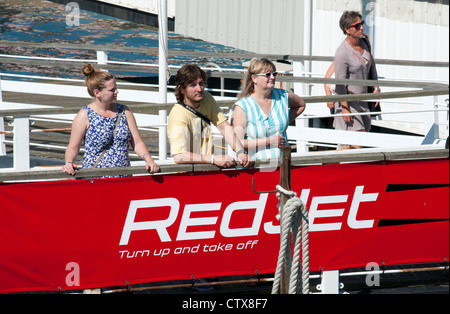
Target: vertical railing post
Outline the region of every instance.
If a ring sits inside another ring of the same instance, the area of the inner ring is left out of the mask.
[[[225,94],[225,78],[221,77],[220,80],[220,87],[221,91],[220,93],[223,98]],[[206,67],[212,67],[218,69],[219,73],[223,72],[223,70],[220,66],[215,63],[214,63],[211,62],[206,64]]]
[[[160,122],[159,131],[159,161],[163,161],[167,160],[167,110],[159,110],[159,124]]]
[[[167,103],[167,85],[168,79],[167,75],[168,63],[168,29],[167,6],[167,0],[158,0],[158,4],[159,30],[159,91],[160,103]]]
[[[4,142],[5,138],[5,134],[0,134],[0,156],[5,156],[6,154],[6,146]],[[4,118],[2,117],[0,117],[0,132],[1,132],[5,131],[4,124]],[[1,105],[1,101],[0,103]]]
[[[296,77],[304,77],[305,75],[305,62],[296,61],[292,63],[293,67],[293,76]],[[306,96],[307,94],[307,85],[304,83],[294,82],[294,93],[301,96]]]
[[[439,138],[439,111],[432,111],[424,113],[424,124],[425,138],[422,144],[434,144],[435,140]],[[424,110],[433,110],[437,109],[437,96],[427,96],[423,98],[424,100]]]
[[[323,271],[322,276],[321,287],[320,287],[322,294],[339,294],[340,285],[339,278],[339,270],[336,270],[332,271]]]
[[[0,134],[0,156],[5,156],[6,154],[6,146],[4,142],[5,138],[5,136],[4,134]],[[4,124],[4,118],[2,117],[0,117],[0,131],[5,131]],[[3,101],[2,96],[2,87],[1,76],[0,78],[0,106]]]
[[[280,186],[286,190],[291,190],[291,149],[288,145],[281,148],[281,156],[280,179]],[[287,278],[286,267],[286,259],[284,259],[283,266],[281,274],[280,287],[280,294],[289,294],[289,278]],[[289,198],[281,192],[280,203],[280,225],[283,226],[283,209],[285,205]],[[283,238],[284,238],[283,232],[284,232],[282,227],[280,232],[280,242]],[[286,249],[286,254],[291,254],[290,249],[290,245],[288,245]],[[280,243],[282,245],[281,241]]]
[[[304,62],[293,62],[293,73],[294,77],[304,77],[305,71],[305,66]],[[303,96],[307,95],[307,85],[304,83],[299,83],[295,82],[294,85],[294,92],[298,95]],[[307,141],[296,141],[297,149],[297,153],[304,153],[308,151]],[[309,128],[309,119],[297,119],[295,122],[297,128]]]
[[[106,52],[104,51],[97,51],[97,64],[100,65],[107,65],[108,63],[108,56]]]
[[[450,112],[448,111],[449,107],[449,99],[446,99],[447,111],[446,126],[447,136],[449,136],[449,124]]]
[[[13,142],[14,148],[13,147],[14,155],[14,167],[15,171],[30,171],[30,151],[29,147],[30,143],[30,139],[29,116],[26,117],[14,117],[14,126],[13,130],[14,134],[14,138]]]

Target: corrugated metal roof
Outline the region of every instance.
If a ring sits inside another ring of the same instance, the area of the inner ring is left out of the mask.
[[[304,1],[292,0],[187,0],[176,0],[176,22],[175,31],[184,35],[230,46],[240,49],[257,53],[278,54],[303,54],[303,41],[304,27],[303,23],[304,11]]]

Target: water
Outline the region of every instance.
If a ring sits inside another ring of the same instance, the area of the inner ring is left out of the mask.
[[[0,0],[0,40],[15,41],[65,43],[69,44],[110,45],[116,47],[143,47],[158,48],[158,30],[147,26],[87,11],[81,10],[79,26],[68,26],[66,22],[66,15],[65,6],[48,1],[38,0],[27,1],[19,0]],[[22,47],[0,47],[0,54],[25,55],[43,57],[55,57],[81,59],[96,59],[95,51],[82,50],[30,48]],[[0,72],[17,74],[54,76],[76,78],[81,78],[81,68],[66,69],[57,71],[52,65],[47,63],[39,66],[0,64]],[[222,52],[242,52],[234,48],[184,37],[170,31],[168,49],[217,53]],[[203,67],[208,62],[213,62],[224,68],[242,68],[242,60],[220,59],[213,58],[169,57],[169,65],[182,65],[186,63],[196,63]],[[117,52],[109,52],[107,60],[157,64],[159,55]],[[156,74],[146,73],[115,73],[118,77],[135,76],[152,76]]]

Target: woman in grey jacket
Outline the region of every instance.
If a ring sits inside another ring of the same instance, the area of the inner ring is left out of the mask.
[[[347,79],[364,80],[368,79],[377,80],[378,78],[376,67],[368,41],[364,39],[364,22],[360,13],[353,11],[345,11],[340,20],[340,26],[342,30],[347,37],[339,47],[336,52],[335,59],[335,79]],[[335,117],[334,122],[335,129],[341,130],[364,131],[369,132],[371,127],[371,119],[369,115],[364,116],[355,116]],[[343,101],[335,104],[335,114],[343,114],[369,112],[369,107],[366,101]],[[346,85],[336,85],[335,92],[340,95],[349,94],[360,94],[368,92],[368,86]],[[342,145],[342,149],[362,148],[358,146]],[[380,88],[375,85],[374,90],[375,94],[380,92]]]

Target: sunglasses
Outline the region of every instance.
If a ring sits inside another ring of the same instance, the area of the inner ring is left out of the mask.
[[[277,77],[278,73],[279,72],[267,72],[269,73],[255,74],[257,76],[266,76],[264,77],[269,78],[273,75],[275,77]]]
[[[365,24],[365,22],[363,19],[361,22],[350,25],[350,29],[351,27],[355,27],[356,30],[360,30],[362,26],[363,28]]]

